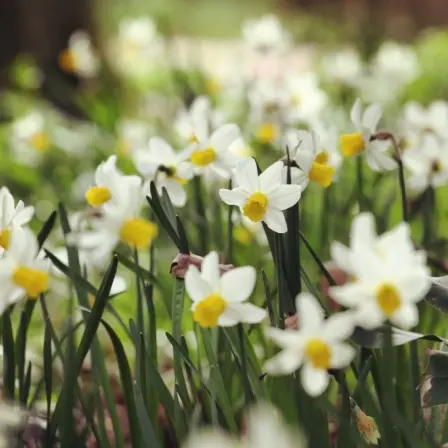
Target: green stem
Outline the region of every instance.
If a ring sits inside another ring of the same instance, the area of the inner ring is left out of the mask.
[[[357,192],[360,211],[364,211],[365,209],[365,199],[363,186],[364,186],[363,160],[363,158],[358,156],[356,159],[356,168],[357,188],[358,192]]]
[[[227,253],[226,260],[228,264],[231,264],[233,260],[233,219],[232,221],[233,206],[229,206],[228,210],[228,214],[227,225],[228,230],[227,239],[228,237],[227,244]],[[232,179],[230,179],[228,189],[231,190],[232,188]]]
[[[209,241],[206,215],[206,211],[203,199],[202,192],[201,180],[199,176],[195,176],[192,183],[193,185],[195,201],[198,224],[198,232],[199,248],[200,254],[205,256],[208,251],[208,241]]]

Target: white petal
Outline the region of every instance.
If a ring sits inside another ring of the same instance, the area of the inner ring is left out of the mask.
[[[354,316],[352,312],[347,311],[334,314],[325,321],[324,326],[322,333],[323,338],[328,341],[341,341],[346,339],[351,336],[354,330],[355,326]]]
[[[212,135],[210,139],[210,145],[218,152],[227,151],[230,145],[239,137],[241,133],[239,127],[235,124],[225,124],[216,130]]]
[[[355,312],[355,319],[358,324],[363,328],[368,330],[375,329],[379,327],[383,324],[386,319],[384,315],[376,304],[372,301],[367,301],[360,306]]]
[[[268,207],[266,214],[263,220],[269,228],[275,232],[279,233],[283,233],[287,232],[287,227],[286,220],[284,216],[283,212],[277,209]]]
[[[298,185],[281,185],[276,189],[271,192],[268,197],[270,205],[278,209],[283,210],[287,209],[291,207],[299,201],[301,194],[302,188]]]
[[[0,191],[0,216],[1,222],[7,225],[11,219],[13,215],[14,211],[14,200],[8,189],[6,187],[2,187]]]
[[[14,223],[18,225],[22,226],[28,223],[32,218],[34,214],[34,207],[32,206],[28,206],[24,208],[20,211],[21,212],[15,214],[14,219]]]
[[[249,158],[238,163],[235,169],[235,178],[237,183],[240,188],[245,190],[251,193],[258,191],[259,189],[258,172],[256,163],[253,158]]]
[[[164,165],[173,162],[176,156],[171,146],[163,138],[159,137],[152,137],[149,141],[149,147],[148,154],[154,161],[161,165]]]
[[[366,247],[368,248],[373,247],[376,241],[376,237],[375,222],[373,214],[365,212],[361,213],[353,220],[350,235],[350,244],[351,248],[362,248]]]
[[[301,373],[301,379],[303,387],[306,393],[312,397],[316,397],[321,395],[327,389],[329,382],[329,376],[326,370],[319,369],[315,369],[311,364],[307,362],[302,368]]]
[[[301,347],[306,341],[303,335],[298,331],[286,330],[282,330],[277,328],[271,327],[267,327],[265,330],[266,337],[270,339],[277,345],[282,348],[293,347]]]
[[[232,318],[235,318],[239,322],[251,324],[257,324],[264,320],[267,316],[267,311],[253,304],[249,303],[230,303],[223,314],[227,315]]]
[[[367,149],[366,154],[366,159],[367,163],[371,169],[378,172],[385,171],[389,171],[395,169],[397,165],[396,161],[391,157],[381,152],[374,149]]]
[[[357,98],[351,110],[351,115],[350,113],[351,120],[358,130],[362,125],[361,120],[362,110],[361,99]]]
[[[363,126],[368,129],[371,133],[375,133],[379,122],[381,118],[382,114],[382,106],[377,103],[376,104],[372,104],[366,108],[363,115],[362,122]]]
[[[232,190],[224,189],[219,189],[219,195],[222,201],[229,205],[244,206],[247,201],[250,195],[247,191],[240,188],[236,188]]]
[[[230,327],[235,325],[239,323],[239,320],[235,318],[235,316],[229,313],[224,312],[218,319],[218,325],[222,327]]]
[[[166,188],[170,199],[173,205],[177,207],[182,207],[186,204],[187,198],[186,192],[180,183],[174,180],[166,180]]]
[[[266,362],[263,367],[264,371],[271,375],[283,375],[292,373],[296,371],[301,365],[303,361],[303,353],[297,351],[293,349],[288,349],[280,352],[280,353],[268,360]]]
[[[217,251],[212,251],[204,257],[201,268],[202,278],[210,285],[212,289],[219,291],[220,282],[219,259]]]
[[[282,184],[282,174],[284,165],[282,161],[278,161],[268,167],[259,177],[259,182],[260,190],[266,194],[268,194]]]
[[[356,350],[351,346],[347,344],[336,344],[331,347],[332,353],[330,364],[330,368],[340,369],[348,366],[354,358],[356,354]]]
[[[111,296],[120,294],[121,293],[126,291],[128,287],[126,280],[122,277],[118,275],[116,275],[114,279],[111,287],[110,294]]]
[[[413,302],[417,302],[424,298],[424,296],[428,291],[431,285],[431,281],[425,269],[416,269],[414,273],[413,270],[410,270],[409,274],[402,278],[397,281],[397,285],[399,289],[402,296],[408,300]]]
[[[368,298],[368,288],[363,283],[359,282],[354,282],[356,283],[351,283],[340,286],[336,286],[330,287],[328,292],[335,301],[340,304],[344,306],[351,307],[355,307],[361,302]]]
[[[403,329],[407,330],[414,327],[418,324],[419,318],[417,306],[413,304],[408,304],[400,307],[393,315],[391,319],[392,323]]]
[[[229,302],[242,302],[248,299],[254,290],[256,279],[256,270],[251,266],[246,266],[233,269],[224,273],[221,278],[221,289],[223,297]]]
[[[297,296],[296,301],[297,311],[300,318],[300,330],[306,332],[309,330],[314,330],[320,326],[324,318],[324,314],[323,310],[321,306],[315,297],[311,294],[307,292],[302,292]]]
[[[210,285],[202,278],[199,271],[196,266],[190,265],[186,273],[185,278],[185,287],[188,294],[193,302],[199,301],[210,295],[212,292]]]
[[[349,273],[351,273],[350,253],[350,249],[344,245],[336,241],[331,244],[331,258],[339,268]]]

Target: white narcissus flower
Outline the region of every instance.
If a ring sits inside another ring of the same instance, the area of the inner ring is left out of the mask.
[[[149,139],[153,133],[151,125],[144,121],[131,119],[127,119],[119,122],[117,126],[117,138],[118,136],[117,153],[124,155],[131,155],[133,151],[145,148]]]
[[[361,59],[359,54],[354,48],[345,48],[325,55],[322,59],[322,63],[325,74],[330,80],[342,83],[342,84],[353,85],[357,82],[362,73],[363,68]]]
[[[433,134],[427,134],[422,137],[421,146],[415,147],[404,152],[403,157],[403,162],[406,167],[411,172],[411,176],[407,180],[406,184],[413,193],[420,193],[429,187],[436,188],[448,184],[448,151],[446,145],[442,144]]]
[[[264,51],[273,50],[285,50],[290,46],[291,40],[291,36],[282,26],[278,18],[274,15],[270,14],[271,15],[265,15],[258,19],[250,19],[245,21],[242,26],[242,33],[244,42],[252,49]]]
[[[154,181],[160,194],[165,187],[173,205],[179,207],[183,207],[187,201],[187,196],[183,186],[192,178],[193,172],[191,164],[187,163],[188,157],[188,152],[184,151],[177,153],[172,148],[164,139],[158,137],[154,137],[149,140],[148,150],[134,151],[133,160],[138,171],[147,181],[144,190],[150,195],[149,182]]]
[[[347,248],[339,243],[332,243],[332,256],[338,267],[352,275],[353,281],[342,286],[331,287],[329,291],[332,298],[342,305],[354,309],[354,320],[362,327],[368,329],[373,329],[388,321],[405,330],[414,327],[419,321],[417,302],[423,299],[431,285],[430,272],[426,265],[426,258],[424,252],[414,250],[410,234],[410,229],[408,223],[402,223],[379,237],[376,235],[373,215],[369,213],[363,213],[354,220],[352,227],[351,247]]]
[[[2,187],[0,190],[0,253],[5,249],[9,248],[10,243],[13,230],[28,225],[34,214],[34,206],[25,206],[23,201],[19,200],[15,206],[13,197],[7,187]]]
[[[183,448],[271,448],[275,446],[277,448],[305,448],[306,444],[301,434],[291,431],[282,420],[278,411],[269,404],[259,403],[249,411],[247,421],[247,436],[243,442],[220,430],[211,428],[194,431],[188,438]]]
[[[47,261],[42,259],[38,259],[38,244],[35,236],[28,228],[14,228],[8,250],[4,252],[0,260],[0,315],[11,304],[16,303],[27,296],[32,299],[37,299],[41,293],[45,292],[48,288],[49,278],[48,270],[49,266]]]
[[[371,169],[377,171],[385,171],[394,169],[397,165],[394,159],[385,153],[390,146],[390,142],[386,141],[380,141],[374,138],[377,131],[377,127],[382,115],[382,106],[379,104],[372,104],[362,111],[361,101],[357,99],[354,104],[351,111],[351,121],[355,126],[357,132],[340,136],[341,151],[344,156],[349,157],[365,151],[366,160]]]
[[[275,328],[266,328],[266,335],[283,350],[265,363],[264,370],[270,375],[283,375],[290,374],[301,368],[301,380],[304,390],[311,396],[319,396],[326,390],[330,379],[328,369],[340,369],[349,365],[355,355],[355,349],[343,342],[351,336],[355,326],[351,312],[336,313],[325,320],[323,310],[317,300],[310,293],[304,292],[297,296],[296,303],[300,324],[297,330],[282,330]]]
[[[117,156],[111,155],[106,161],[101,163],[97,168],[95,172],[95,183],[96,185],[89,188],[85,195],[87,202],[94,207],[99,207],[107,204],[118,203],[118,204],[128,200],[128,185],[131,184],[139,187],[141,183],[141,179],[137,176],[125,176],[116,169]]]
[[[198,127],[195,134],[195,142],[191,143],[188,149],[189,153],[189,159],[194,169],[195,174],[200,175],[211,172],[223,178],[229,178],[232,171],[241,158],[228,150],[231,146],[241,135],[240,129],[234,124],[224,124],[210,134],[209,134],[206,126]]]
[[[330,186],[340,162],[340,156],[336,148],[327,149],[321,146],[318,135],[314,131],[290,130],[285,134],[285,144],[289,151],[291,162],[297,165],[290,168],[291,174],[291,182],[300,185],[303,191],[307,186],[309,181],[313,181],[325,188]],[[284,180],[286,181],[288,168],[284,166]]]
[[[300,200],[302,188],[298,185],[286,185],[282,183],[283,162],[279,161],[270,166],[262,173],[258,176],[257,166],[255,160],[251,158],[238,163],[235,172],[235,179],[238,186],[232,190],[222,189],[218,192],[225,204],[239,206],[243,214],[253,222],[265,222],[268,227],[275,232],[284,234],[287,230],[287,226],[283,211],[291,207]]]
[[[439,138],[444,139],[448,138],[448,131],[447,127],[448,119],[448,102],[446,101],[439,100],[430,104],[427,108],[414,101],[406,103],[403,110],[404,115],[403,126],[405,130],[413,133],[424,134],[429,133],[434,134]]]
[[[256,280],[256,271],[252,266],[238,267],[226,272],[220,277],[218,253],[212,251],[203,259],[201,273],[196,266],[190,265],[185,276],[185,284],[186,290],[192,301],[193,320],[201,326],[212,328],[218,326],[232,326],[238,323],[259,323],[267,316],[266,311],[250,303],[245,303],[253,292]]]
[[[99,61],[96,55],[89,35],[84,30],[78,30],[71,35],[66,49],[59,54],[59,64],[62,69],[67,72],[76,74],[84,78],[90,78],[96,76],[99,70]]]

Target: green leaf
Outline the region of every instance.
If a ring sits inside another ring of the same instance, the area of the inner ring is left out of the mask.
[[[39,248],[41,248],[45,242],[52,230],[56,222],[57,216],[57,211],[53,211],[43,225],[39,233],[38,232],[37,239]]]
[[[431,376],[444,377],[448,377],[448,353],[446,352],[435,350],[429,350],[428,363],[425,374]]]
[[[160,287],[160,282],[147,270],[137,265],[131,260],[121,254],[116,254],[119,262],[121,264],[131,271],[139,274],[140,278],[153,284]]]
[[[448,281],[448,276],[444,276],[437,278],[433,278],[433,282],[429,291],[425,296],[425,300],[434,307],[443,313],[448,314],[448,289],[445,285]]]
[[[184,227],[181,220],[180,220],[179,216],[176,216],[176,221],[178,234],[179,234],[180,243],[181,249],[180,247],[180,252],[184,254],[189,254],[190,252],[188,240]]]
[[[422,399],[424,407],[432,407],[437,406],[444,405],[448,403],[448,377],[428,377],[424,383],[425,387],[425,391]]]
[[[161,197],[159,196],[161,206],[172,227],[176,230],[176,213],[174,209],[173,205],[170,199],[167,191],[165,187],[162,188],[162,193]]]
[[[51,341],[52,341],[51,330],[50,326],[46,320],[45,325],[44,344],[43,351],[44,360],[43,358],[44,379],[45,391],[47,407],[47,420],[50,421],[51,415],[51,404],[53,385],[52,378],[53,380],[53,373],[52,369],[53,365],[52,346]]]
[[[143,397],[141,392],[137,385],[134,385],[134,393],[136,404],[137,415],[140,426],[142,433],[143,442],[144,442],[143,446],[148,447],[160,448],[153,426],[150,420],[145,406]]]
[[[261,272],[262,276],[265,293],[266,300],[266,304],[268,311],[270,319],[271,326],[275,327],[276,325],[277,319],[275,315],[275,312],[273,304],[273,299],[270,290],[267,277],[265,272],[263,269]]]
[[[14,341],[11,319],[11,310],[9,309],[4,312],[2,322],[2,333],[3,355],[3,384],[6,398],[14,401],[15,391],[15,371],[16,365]]]

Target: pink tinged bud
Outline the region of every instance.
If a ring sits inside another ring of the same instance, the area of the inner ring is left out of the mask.
[[[185,254],[179,253],[172,262],[171,266],[170,271],[175,277],[183,279],[184,278],[188,268],[191,264],[195,266],[200,270],[202,265],[203,257],[193,254]],[[221,275],[226,272],[234,268],[233,264],[220,264],[219,267]]]

